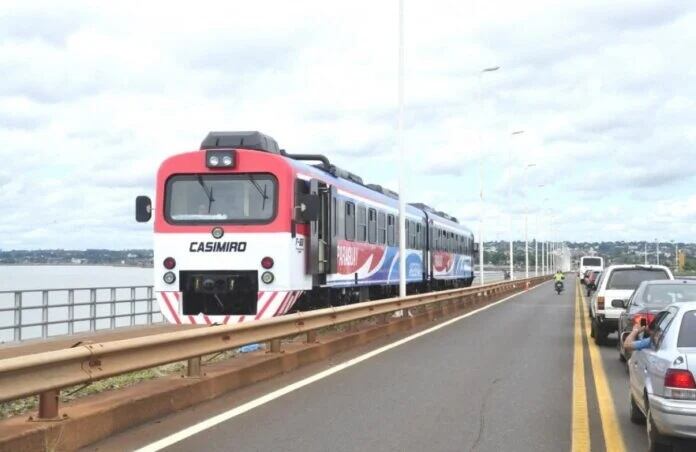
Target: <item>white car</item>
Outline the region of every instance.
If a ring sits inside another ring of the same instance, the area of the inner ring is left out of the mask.
[[[657,315],[651,326],[650,347],[633,352],[629,361],[630,393],[630,419],[635,423],[645,422],[649,441],[648,446],[649,451],[671,450],[669,437],[679,437],[696,439],[696,382],[693,375],[696,370],[696,302],[683,302],[671,305]]]
[[[596,290],[592,297],[590,304],[591,334],[597,345],[604,345],[609,334],[617,331],[619,318],[624,309],[625,301],[629,299],[641,282],[651,280],[673,280],[674,278],[669,268],[657,265],[613,265],[606,268],[601,275],[600,279],[596,284]]]

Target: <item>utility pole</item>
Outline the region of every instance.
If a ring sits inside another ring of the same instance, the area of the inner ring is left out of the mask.
[[[644,258],[644,265],[648,266],[648,256],[647,241],[643,244],[645,245]]]
[[[655,239],[656,245],[656,264],[659,265],[660,265],[660,257],[659,242],[657,238]]]

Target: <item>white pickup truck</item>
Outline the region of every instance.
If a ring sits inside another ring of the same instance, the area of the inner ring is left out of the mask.
[[[619,318],[624,309],[624,300],[628,300],[641,282],[651,280],[658,280],[675,279],[668,267],[656,265],[613,265],[606,268],[601,275],[600,279],[596,284],[597,289],[590,302],[591,334],[597,345],[604,345],[609,334],[617,331]]]

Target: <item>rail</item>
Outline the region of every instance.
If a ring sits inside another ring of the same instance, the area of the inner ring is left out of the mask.
[[[39,418],[49,419],[58,417],[58,397],[61,389],[75,385],[91,383],[98,380],[156,366],[188,360],[188,375],[199,375],[202,356],[227,350],[249,344],[270,341],[270,352],[279,352],[282,338],[306,334],[306,342],[315,342],[317,330],[345,323],[377,317],[379,323],[388,323],[387,315],[400,311],[431,309],[444,313],[478,299],[483,300],[540,283],[549,277],[538,277],[522,280],[501,282],[481,286],[415,295],[297,313],[255,322],[233,325],[214,325],[209,327],[101,343],[85,343],[72,348],[0,360],[0,403],[39,394]]]
[[[68,288],[0,291],[0,342],[19,342],[29,339],[46,339],[50,337],[122,327],[158,323],[164,320],[155,305],[152,286],[111,286],[107,287]]]

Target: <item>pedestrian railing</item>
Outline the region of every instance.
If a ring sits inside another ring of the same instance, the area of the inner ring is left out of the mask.
[[[146,325],[163,322],[163,318],[156,306],[152,286],[118,286],[114,287],[99,287],[52,289],[0,291],[0,342],[19,342],[29,339],[45,339],[53,336],[68,335],[127,326]]]

